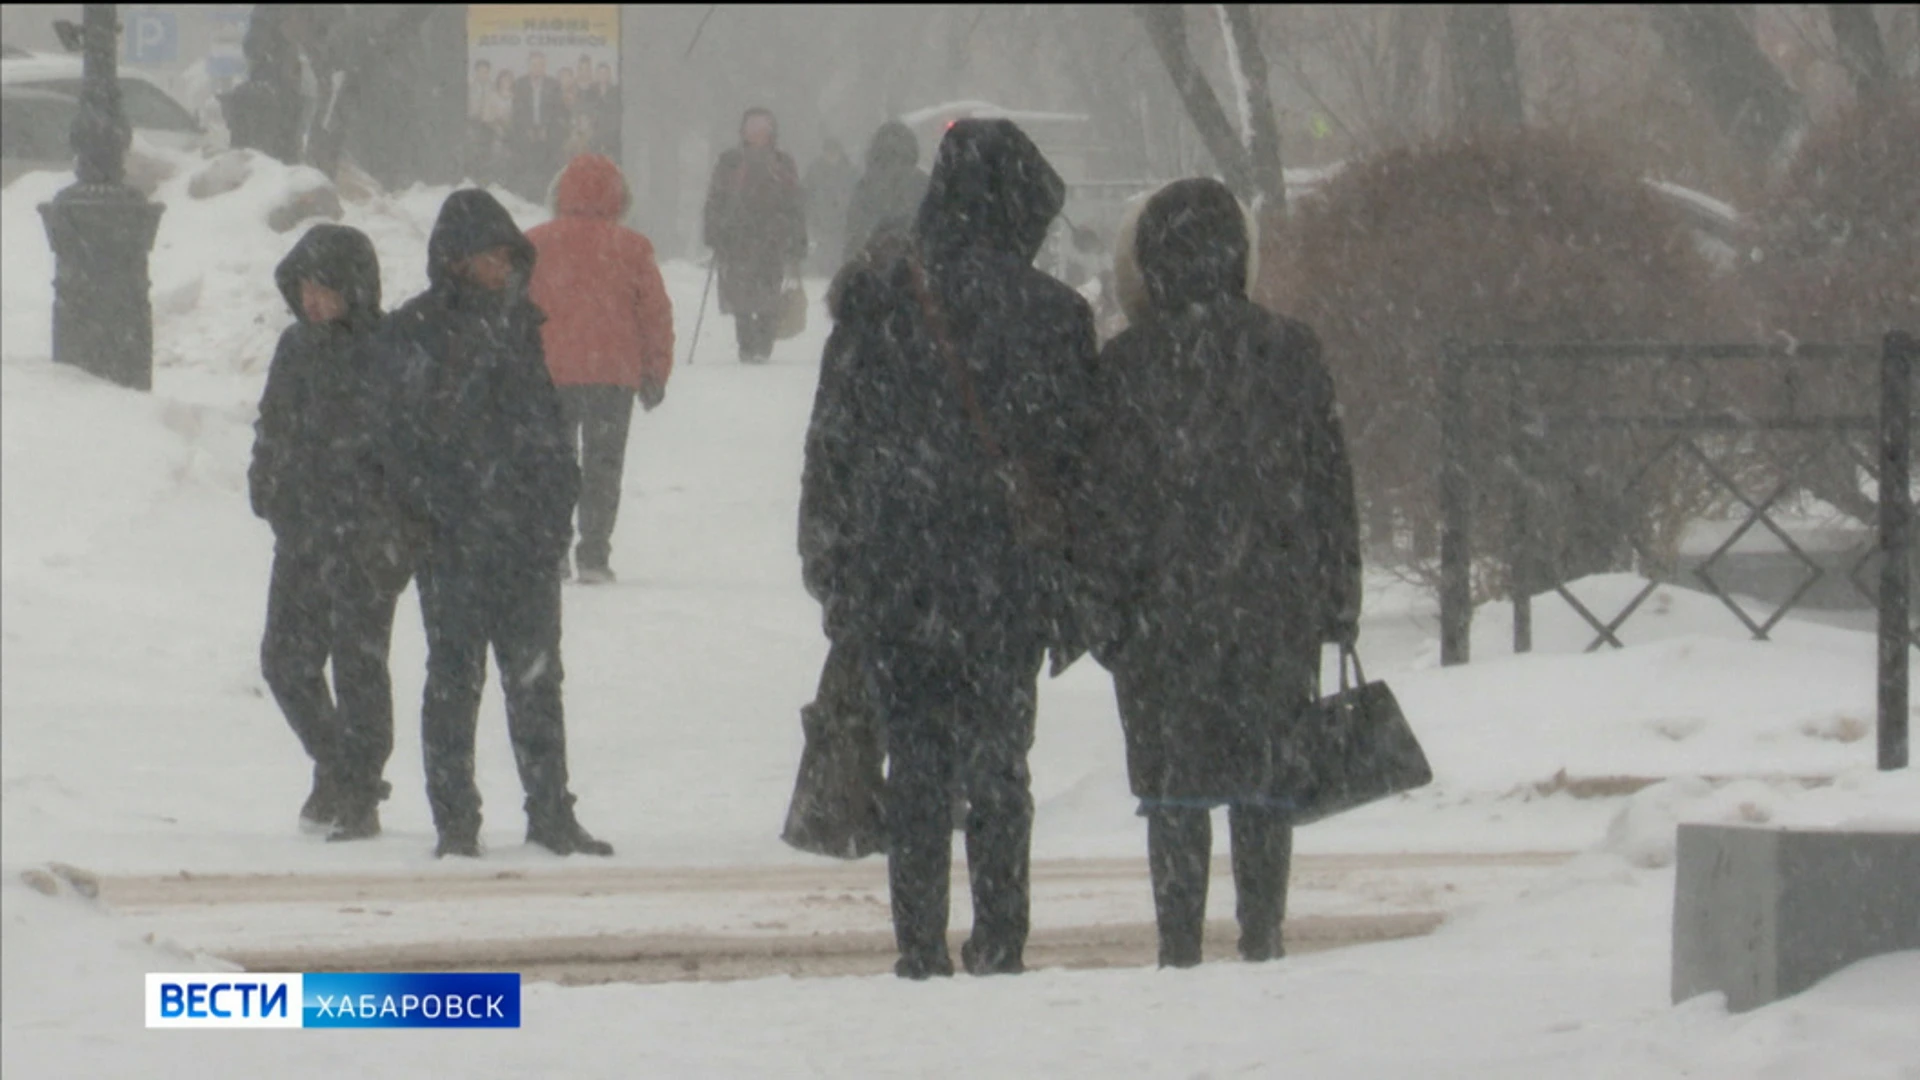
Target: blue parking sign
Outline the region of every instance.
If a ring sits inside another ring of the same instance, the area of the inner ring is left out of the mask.
[[[148,10],[127,13],[124,23],[124,58],[127,63],[145,65],[165,65],[177,62],[179,51],[179,31],[177,15],[173,12]]]

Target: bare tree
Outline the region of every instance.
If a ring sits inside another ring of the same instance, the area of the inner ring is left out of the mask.
[[[1829,23],[1842,60],[1851,75],[1857,97],[1863,101],[1877,98],[1888,90],[1892,82],[1892,70],[1880,29],[1870,5],[1830,4],[1828,8]]]
[[[1229,186],[1243,201],[1262,201],[1270,213],[1285,209],[1285,194],[1277,126],[1266,84],[1267,65],[1247,5],[1224,5],[1228,47],[1237,57],[1244,76],[1243,96],[1249,129],[1244,138],[1237,132],[1190,48],[1182,5],[1151,4],[1140,6],[1141,20],[1190,117]]]
[[[1648,5],[1642,9],[1690,87],[1704,100],[1721,129],[1734,142],[1751,168],[1770,173],[1782,164],[1803,121],[1803,106],[1799,95],[1760,49],[1752,31],[1732,5]]]
[[[1524,124],[1524,108],[1513,27],[1508,4],[1488,5],[1452,5],[1447,24],[1450,70],[1455,96],[1456,119],[1464,126],[1518,128]]]
[[[1219,8],[1228,29],[1227,42],[1237,61],[1239,79],[1236,88],[1243,100],[1246,147],[1259,196],[1265,208],[1278,212],[1285,210],[1286,198],[1279,132],[1268,83],[1268,63],[1260,46],[1249,4],[1221,4]]]

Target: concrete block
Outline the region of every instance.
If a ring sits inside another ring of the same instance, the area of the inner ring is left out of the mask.
[[[1678,835],[1673,940],[1672,995],[1676,1003],[1704,992],[1724,991],[1730,1011],[1742,1012],[1799,992],[1841,968],[1868,957],[1920,947],[1920,831],[1813,830],[1717,825],[1680,825]]]

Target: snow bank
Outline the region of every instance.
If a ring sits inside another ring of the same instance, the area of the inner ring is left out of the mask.
[[[330,190],[331,183],[313,168],[288,165],[246,150],[210,158],[158,148],[153,150],[173,169],[153,197],[165,206],[150,261],[157,372],[264,373],[277,337],[292,318],[272,281],[271,270],[317,217],[280,232],[273,227],[276,213],[296,201]],[[72,174],[30,173],[0,191],[0,217],[7,239],[3,353],[18,358],[50,356],[53,258],[36,207],[73,181]],[[384,295],[390,307],[425,287],[424,244],[438,207],[452,187],[417,185],[405,191],[344,201],[341,222],[367,231],[381,257]],[[494,192],[525,229],[548,218],[547,210],[497,188]],[[202,192],[217,193],[194,197],[196,176]]]

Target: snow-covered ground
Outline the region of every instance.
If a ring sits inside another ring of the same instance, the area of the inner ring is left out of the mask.
[[[239,191],[191,200],[185,168],[168,183],[153,271],[158,370],[152,395],[117,390],[48,363],[51,261],[35,207],[69,179],[33,173],[0,192],[4,312],[0,319],[0,900],[4,900],[4,1070],[9,1076],[295,1074],[536,1076],[874,1074],[1826,1076],[1920,1076],[1920,954],[1863,963],[1800,998],[1736,1018],[1710,998],[1672,1007],[1666,997],[1675,820],[1920,823],[1920,778],[1872,773],[1872,636],[1789,619],[1767,644],[1752,643],[1715,599],[1663,589],[1625,632],[1628,650],[1587,656],[1584,626],[1556,600],[1537,604],[1534,656],[1512,657],[1499,604],[1480,613],[1470,667],[1439,669],[1431,601],[1385,575],[1373,580],[1362,637],[1370,675],[1391,681],[1429,750],[1434,786],[1302,831],[1302,855],[1582,851],[1566,865],[1421,901],[1453,917],[1431,937],[1297,957],[1258,969],[1227,963],[1192,972],[1061,972],[924,987],[868,978],[577,989],[530,984],[520,1032],[287,1036],[142,1031],[139,973],[220,964],[199,951],[276,931],[28,892],[20,873],[56,859],[108,877],[234,873],[459,877],[476,871],[434,863],[413,716],[425,654],[414,600],[403,597],[392,653],[399,731],[379,841],[331,846],[293,830],[308,766],[259,679],[257,653],[272,540],[243,493],[252,415],[274,340],[289,320],[269,270],[298,235],[268,229],[267,208],[299,176],[266,164]],[[665,407],[636,419],[613,561],[621,584],[566,593],[568,737],[582,820],[619,849],[607,870],[818,867],[776,841],[801,741],[798,720],[826,650],[792,544],[801,448],[825,317],[759,369],[734,362],[731,328],[710,309],[693,365],[684,363],[705,276],[696,265],[667,266],[682,351]],[[1110,684],[1086,661],[1043,688],[1034,773],[1037,861],[1138,858],[1145,840],[1128,794]],[[593,869],[527,849],[498,692],[490,689],[481,720],[480,781],[490,813],[484,872],[547,876]],[[489,933],[594,934],[623,919],[685,930],[768,919],[691,892],[639,916],[604,903],[494,908]],[[347,207],[381,252],[389,304],[424,285],[424,241],[443,191],[419,189]],[[385,941],[445,939],[458,913],[420,904],[363,933],[337,908],[304,908],[305,934]],[[1146,916],[1143,880],[1125,883],[1125,906],[1040,890],[1035,922]],[[1385,903],[1362,887],[1318,892],[1303,880],[1294,911],[1367,912]],[[1619,605],[1639,582],[1605,577],[1577,586],[1589,603]],[[884,931],[885,906],[869,904],[841,921]],[[1231,889],[1219,887],[1213,913],[1231,913]],[[526,226],[543,212],[508,198]]]

